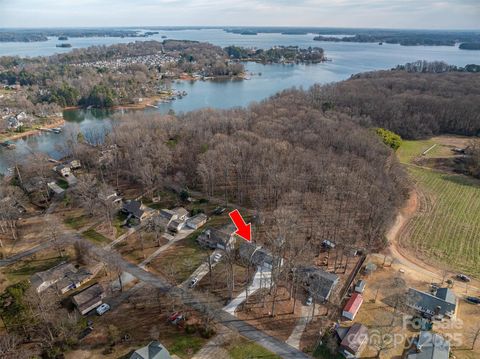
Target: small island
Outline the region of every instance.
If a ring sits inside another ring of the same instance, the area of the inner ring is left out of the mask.
[[[60,41],[67,41],[68,39],[68,37],[66,36],[59,36],[58,39]]]
[[[480,50],[480,42],[476,42],[474,43],[462,43],[459,45],[459,49],[464,50]]]

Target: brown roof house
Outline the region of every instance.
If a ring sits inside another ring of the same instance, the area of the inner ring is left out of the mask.
[[[104,290],[100,284],[96,284],[84,290],[77,295],[73,296],[72,300],[74,304],[82,315],[84,315],[96,308],[102,304],[102,300],[105,296]]]
[[[367,344],[368,342],[368,331],[367,327],[359,323],[355,323],[349,328],[340,327],[336,329],[337,334],[340,340],[339,353],[343,356],[348,359],[352,359],[359,358],[361,353]]]
[[[196,241],[202,246],[207,247],[213,249],[219,249],[228,250],[232,249],[236,239],[235,233],[237,228],[232,224],[232,225],[225,226],[219,229],[215,229],[211,228],[205,230],[197,237]]]

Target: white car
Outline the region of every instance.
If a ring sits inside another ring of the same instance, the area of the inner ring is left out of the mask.
[[[313,300],[312,296],[309,296],[306,300],[305,305],[307,306],[311,306],[313,304]]]
[[[213,260],[215,263],[219,262],[222,257],[222,254],[218,253],[216,253],[213,258]]]
[[[98,307],[96,309],[97,314],[101,316],[102,315],[111,309],[111,308],[107,303],[103,303]]]

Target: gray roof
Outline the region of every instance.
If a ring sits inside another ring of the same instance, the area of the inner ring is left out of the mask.
[[[449,303],[456,305],[456,297],[452,290],[448,288],[440,288],[436,290],[435,296]]]
[[[309,293],[318,300],[325,301],[330,297],[331,293],[339,281],[338,276],[332,273],[327,272],[319,268],[311,266],[306,267],[300,267],[298,270],[300,275],[303,280],[307,284]]]
[[[130,200],[125,203],[124,202],[123,209],[124,211],[139,219],[141,219],[144,213],[145,212],[141,209],[142,205],[143,204],[139,201],[134,200]]]
[[[408,354],[407,359],[448,359],[450,350],[450,343],[438,334],[426,331],[422,331],[419,336],[416,342],[415,348]]]
[[[198,214],[190,218],[189,218],[187,222],[192,224],[194,225],[198,225],[203,222],[207,220],[209,218],[203,213],[198,213]]]
[[[157,341],[152,341],[146,346],[142,348],[136,350],[130,357],[130,359],[171,359],[170,355],[166,348],[160,343]]]
[[[435,295],[410,288],[407,295],[407,304],[425,314],[433,316],[436,315],[451,315],[455,313],[456,309],[456,296],[447,288],[439,288]]]
[[[254,243],[242,241],[240,245],[239,252],[243,260],[251,262],[254,265],[258,266],[266,264],[270,266],[273,266],[274,259],[271,253],[265,248],[261,246],[258,246]]]
[[[102,287],[100,284],[96,284],[84,290],[72,298],[74,303],[78,306],[82,306],[83,304],[88,302],[93,299],[98,297],[102,297],[104,292]]]
[[[70,263],[63,262],[45,271],[39,272],[32,276],[31,282],[34,286],[38,286],[44,282],[48,282],[50,281],[54,282],[58,281],[63,278],[68,274],[76,272],[76,268]]]

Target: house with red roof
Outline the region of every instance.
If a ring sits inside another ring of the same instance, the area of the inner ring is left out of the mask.
[[[357,293],[353,293],[352,295],[345,306],[343,310],[342,315],[350,320],[354,319],[361,306],[363,302],[363,297],[361,294]]]

